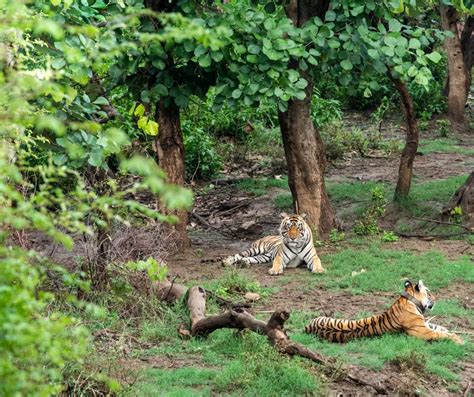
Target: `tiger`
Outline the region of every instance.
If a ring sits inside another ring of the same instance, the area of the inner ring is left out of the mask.
[[[456,334],[449,332],[446,328],[429,323],[422,314],[428,309],[432,309],[434,304],[434,297],[420,279],[415,285],[408,279],[404,285],[405,289],[389,309],[381,314],[358,320],[343,320],[326,317],[318,317],[312,320],[304,329],[306,333],[313,333],[324,339],[334,342],[344,343],[352,339],[368,336],[379,336],[385,333],[402,332],[428,341],[442,339],[449,339],[459,344],[464,344],[463,340]]]
[[[223,260],[223,264],[227,266],[240,262],[247,265],[261,263],[273,262],[271,267],[268,272],[271,275],[281,275],[286,267],[296,267],[300,265],[304,262],[312,273],[321,273],[325,271],[317,254],[313,244],[313,238],[311,229],[305,220],[306,214],[296,215],[289,215],[285,213],[280,213],[281,221],[278,236],[268,236],[253,242],[250,248],[238,254],[227,257]]]

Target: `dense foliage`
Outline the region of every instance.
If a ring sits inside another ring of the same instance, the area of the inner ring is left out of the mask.
[[[95,239],[118,225],[141,224],[150,220],[172,224],[177,218],[167,212],[191,207],[192,191],[168,183],[166,174],[156,163],[155,139],[161,135],[157,116],[160,105],[178,107],[178,123],[184,137],[186,177],[189,181],[216,178],[239,144],[249,151],[282,155],[278,115],[287,110],[289,102],[304,99],[309,77],[316,83],[311,100],[311,117],[326,143],[328,159],[340,159],[350,151],[365,155],[374,149],[396,152],[398,141],[381,142],[381,133],[348,127],[342,122],[344,109],[371,109],[373,120],[380,122],[399,99],[394,93],[392,78],[407,82],[419,117],[427,121],[446,109],[442,91],[448,68],[440,47],[447,34],[441,31],[433,2],[334,0],[323,18],[313,18],[300,28],[287,17],[282,3],[245,0],[201,2],[183,0],[167,3],[142,0],[0,0],[0,211],[0,395],[54,395],[64,387],[65,366],[72,362],[81,365],[90,346],[89,332],[82,321],[60,307],[65,302],[83,315],[95,308],[82,300],[86,294],[92,302],[98,281],[78,266],[66,269],[49,261],[48,254],[35,247],[27,236],[39,235],[70,251],[79,239]],[[355,232],[361,235],[378,234],[377,221],[386,210],[383,191],[374,190],[370,207],[364,213],[365,221],[356,225]],[[167,271],[155,260],[133,262],[130,269],[147,273],[150,279],[162,278]],[[439,135],[448,136],[448,122],[438,122]],[[463,2],[451,2],[460,10],[468,12]],[[93,247],[99,252],[104,239]],[[106,275],[110,270],[106,263],[102,270]]]

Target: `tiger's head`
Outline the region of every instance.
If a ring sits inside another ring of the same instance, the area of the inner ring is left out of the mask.
[[[419,301],[423,309],[423,311],[427,309],[432,309],[434,305],[434,297],[431,293],[429,289],[423,284],[422,280],[419,280],[418,283],[414,284],[408,279],[404,284],[406,293],[413,296],[417,301]]]
[[[291,243],[297,242],[301,240],[307,240],[309,227],[308,229],[305,219],[306,215],[305,214],[299,215],[289,215],[285,213],[281,213],[280,215],[282,219],[280,226],[280,233],[283,238],[285,243]]]

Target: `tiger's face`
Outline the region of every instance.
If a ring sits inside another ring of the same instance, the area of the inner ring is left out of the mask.
[[[405,281],[405,291],[416,298],[420,302],[424,309],[432,309],[434,305],[434,299],[435,299],[433,295],[427,287],[423,283],[420,279],[417,284],[413,284],[409,281]]]
[[[290,215],[283,213],[280,215],[282,219],[280,226],[280,233],[283,238],[285,242],[296,242],[302,239],[307,237],[306,224],[304,219],[305,215]]]

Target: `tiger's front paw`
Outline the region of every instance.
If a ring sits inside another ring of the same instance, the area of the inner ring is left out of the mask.
[[[310,271],[313,273],[325,273],[326,271],[327,270],[321,267],[317,267],[319,268],[314,268]]]
[[[226,257],[222,261],[222,266],[226,267],[234,265],[237,261],[236,256],[234,255]]]
[[[240,262],[246,266],[247,267],[249,267],[251,264],[251,262],[249,258],[248,257],[244,257],[242,258],[241,258],[239,262]]]
[[[271,275],[278,275],[283,273],[283,268],[273,268],[273,267],[267,271]]]

